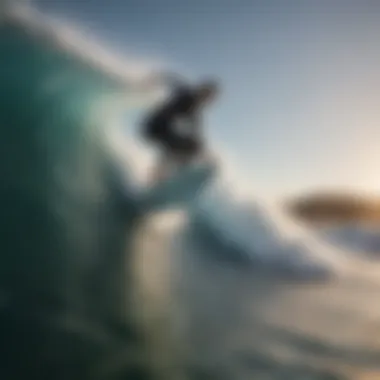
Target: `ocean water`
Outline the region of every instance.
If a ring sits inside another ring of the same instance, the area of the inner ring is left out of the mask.
[[[178,226],[163,227],[163,222],[155,221],[157,236],[165,236],[171,243],[160,256],[155,243],[151,250],[142,251],[148,293],[157,303],[157,308],[151,314],[166,315],[176,348],[175,354],[181,353],[179,359],[190,378],[200,379],[377,379],[380,375],[380,345],[379,335],[380,309],[375,300],[380,289],[379,274],[379,265],[364,257],[354,257],[343,273],[333,279],[312,281],[297,277],[284,276],[277,271],[269,271],[251,261],[237,257],[238,252],[230,247],[223,247],[223,238],[217,242],[185,222],[178,233]],[[160,306],[165,305],[164,310]]]
[[[130,88],[111,75],[51,42],[46,45],[33,24],[26,26],[20,20],[2,25],[0,71],[1,182],[0,291],[0,379],[23,379],[222,379],[325,380],[340,379],[371,380],[380,378],[380,307],[377,302],[380,289],[380,270],[375,258],[361,254],[368,239],[364,233],[349,250],[341,233],[337,239],[298,227],[277,208],[273,209],[257,201],[250,203],[229,200],[229,193],[207,192],[187,210],[143,214],[128,190],[133,186],[130,169],[140,163],[138,148],[130,141],[124,145],[119,135],[109,140],[104,131],[121,120],[129,105],[123,96]],[[114,164],[124,168],[125,176],[116,182],[109,170]],[[124,149],[133,155],[120,157]]]

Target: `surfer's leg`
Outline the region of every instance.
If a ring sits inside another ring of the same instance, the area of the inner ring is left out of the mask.
[[[158,119],[151,121],[146,129],[149,142],[156,146],[160,150],[159,156],[154,167],[150,176],[150,182],[154,184],[164,179],[169,175],[170,171],[170,162],[171,160],[168,154],[168,150],[169,151],[167,142],[170,138],[168,131],[171,129],[170,123],[166,120]]]
[[[197,159],[202,155],[203,148],[203,144],[200,140],[190,136],[191,137],[180,137],[176,142],[176,152],[178,159],[178,161],[182,163],[182,165],[187,165],[193,162]]]
[[[175,167],[174,162],[175,164],[175,160],[172,155],[173,154],[169,154],[167,150],[163,148],[161,154],[153,171],[152,178],[152,182],[155,183],[159,182],[163,180],[169,176],[173,171]]]
[[[154,171],[152,181],[157,182],[166,178],[172,174],[180,170],[193,162],[201,153],[203,149],[203,145],[202,142],[195,138],[190,136],[182,136],[175,133],[171,128],[167,128],[165,133],[157,137],[157,141],[161,148],[162,153],[160,158]]]
[[[179,171],[184,167],[190,164],[196,155],[196,151],[194,145],[191,138],[187,137],[179,136],[174,134],[168,137],[166,148],[166,154],[168,159],[168,163],[172,171]]]
[[[161,154],[156,166],[153,171],[152,178],[152,182],[155,183],[159,182],[179,171],[184,167],[190,163],[190,159],[187,155],[183,155],[182,152],[177,152],[176,150],[168,149],[166,145],[162,150]]]

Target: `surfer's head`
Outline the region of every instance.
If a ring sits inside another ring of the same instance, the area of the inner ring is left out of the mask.
[[[220,91],[219,85],[217,81],[212,79],[210,80],[206,80],[204,81],[198,86],[197,91],[199,98],[200,103],[203,105],[203,104],[207,104],[215,100],[215,99],[218,95]]]

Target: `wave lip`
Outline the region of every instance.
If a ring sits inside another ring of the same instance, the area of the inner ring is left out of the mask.
[[[18,2],[14,3],[0,6],[0,26],[12,27],[27,32],[28,36],[38,42],[56,50],[63,56],[64,54],[71,57],[78,63],[84,64],[89,70],[94,69],[99,75],[112,80],[114,86],[122,91],[134,90],[135,95],[139,92],[154,99],[163,95],[163,90],[160,84],[147,83],[147,79],[153,75],[162,68],[160,63],[146,60],[131,56],[124,57],[106,49],[92,35],[76,25],[41,12],[34,7],[28,4]]]

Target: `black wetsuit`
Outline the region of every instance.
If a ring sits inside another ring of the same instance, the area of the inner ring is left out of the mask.
[[[200,136],[200,118],[197,105],[197,96],[193,90],[185,86],[181,86],[176,89],[174,94],[169,101],[162,106],[152,112],[148,117],[143,126],[145,137],[149,140],[160,145],[166,152],[187,157],[192,157],[198,154],[202,149],[202,140]],[[186,123],[186,133],[182,134],[178,129],[178,119]]]

